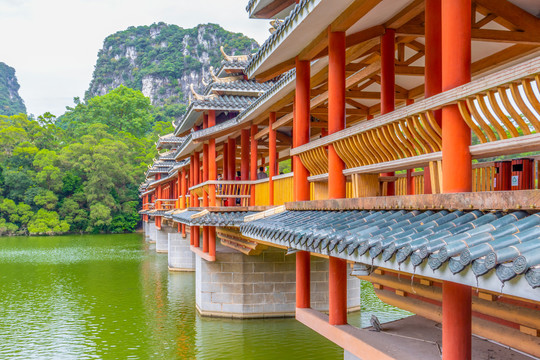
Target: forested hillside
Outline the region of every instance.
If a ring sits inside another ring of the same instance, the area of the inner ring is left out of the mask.
[[[35,120],[29,119],[26,115],[0,116],[0,234],[49,234],[71,232],[121,232],[134,230],[139,220],[137,209],[139,204],[138,185],[143,179],[145,170],[156,154],[155,141],[158,135],[172,131],[170,119],[161,121],[150,101],[139,92],[122,86],[105,95],[93,98],[86,103],[79,103],[57,120],[49,113]]]
[[[162,111],[170,116],[180,116],[184,111],[190,84],[199,86],[203,75],[207,77],[209,65],[219,69],[222,58],[219,46],[223,46],[227,54],[250,54],[258,48],[256,41],[241,34],[227,31],[215,24],[203,24],[191,29],[185,29],[178,26],[159,23],[148,26],[132,27],[109,36],[105,39],[103,47],[99,52],[91,83],[85,96],[86,100],[97,95],[103,95],[120,85],[139,90],[150,99],[153,105],[163,106]]]
[[[0,61],[0,115],[12,115],[22,113],[26,113],[26,108],[24,102],[18,92],[20,86],[15,74],[15,69]]]

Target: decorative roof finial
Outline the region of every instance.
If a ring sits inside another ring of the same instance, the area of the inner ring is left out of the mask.
[[[274,19],[270,21],[270,25],[271,27],[269,30],[269,31],[272,35],[281,25],[284,21],[280,19]]]
[[[234,61],[248,61],[249,59],[249,55],[227,55],[224,50],[224,47],[222,46],[221,45],[220,49],[225,61],[231,62]]]

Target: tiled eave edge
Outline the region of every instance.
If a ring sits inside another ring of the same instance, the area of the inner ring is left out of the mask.
[[[251,114],[259,107],[275,95],[286,88],[294,86],[295,82],[295,70],[291,70],[284,75],[274,86],[264,93],[256,100],[236,117],[235,118],[218,125],[192,133],[194,142],[195,141],[234,127],[249,120]]]
[[[277,30],[271,35],[254,55],[246,67],[245,71],[249,78],[252,78],[254,73],[259,67],[268,57],[288,36],[294,28],[306,18],[306,16],[323,0],[302,0],[291,12]]]
[[[194,122],[188,125],[186,124],[187,120],[191,118],[194,111],[214,110],[219,111],[242,111],[246,108],[242,107],[235,107],[231,106],[227,107],[223,106],[217,106],[210,104],[206,106],[199,104],[195,105],[192,102],[189,106],[184,116],[180,119],[174,132],[175,136],[179,136],[190,129],[194,124]]]

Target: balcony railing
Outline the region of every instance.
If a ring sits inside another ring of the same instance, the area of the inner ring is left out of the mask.
[[[156,200],[155,201],[155,209],[158,210],[169,210],[174,209],[177,205],[177,203],[178,199],[158,199]]]
[[[361,123],[291,150],[291,155],[298,155],[310,173],[310,181],[325,179],[328,166],[327,146],[331,143],[346,166],[344,174],[352,177],[353,192],[357,197],[375,195],[371,193],[364,194],[362,189],[369,187],[373,189],[379,186],[378,173],[429,166],[432,183],[435,179],[435,193],[443,180],[432,177],[440,174],[442,156],[441,151],[442,131],[435,118],[435,111],[447,105],[457,104],[463,121],[469,126],[479,144],[469,146],[472,159],[481,159],[494,156],[517,154],[532,151],[540,151],[540,59],[538,57],[528,61],[396,110],[392,112]],[[475,189],[487,189],[489,180],[492,176],[489,169],[475,171]],[[404,180],[398,179],[398,188],[402,191]],[[357,176],[362,173],[368,176]]]

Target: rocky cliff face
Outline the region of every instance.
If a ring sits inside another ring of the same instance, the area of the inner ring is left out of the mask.
[[[15,69],[0,61],[0,115],[13,115],[21,113],[26,113],[26,108],[24,102],[18,92],[20,86],[15,75]]]
[[[203,24],[191,29],[184,29],[174,25],[160,23],[149,26],[132,27],[109,36],[105,39],[103,48],[99,52],[91,84],[85,95],[86,99],[99,95],[103,95],[112,89],[122,84],[131,88],[141,90],[151,101],[154,106],[186,102],[191,82],[197,86],[201,83],[201,77],[208,78],[207,72],[209,67],[219,68],[221,60],[220,46],[224,46],[226,52],[230,55],[252,53],[259,47],[255,41],[241,34],[228,32],[216,24]]]

